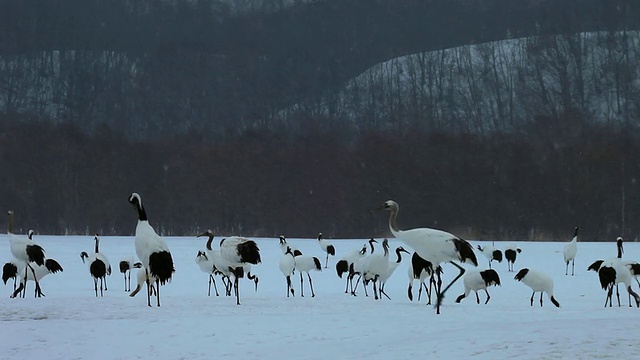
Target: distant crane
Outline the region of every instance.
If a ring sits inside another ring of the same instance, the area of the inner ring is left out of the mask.
[[[99,252],[99,234],[95,234],[94,238],[95,242],[95,252],[90,256],[84,251],[81,254],[81,258],[83,262],[88,261],[90,274],[94,280],[95,295],[98,297],[98,287],[97,285],[99,279],[100,283],[100,296],[103,296],[105,291],[107,291],[106,276],[111,275],[111,267],[108,258],[103,254]],[[104,292],[103,290],[103,284],[104,285]]]
[[[322,233],[319,233],[318,238],[319,244],[322,250],[322,251],[326,253],[325,268],[328,268],[328,259],[329,255],[334,256],[335,256],[335,248],[331,243],[324,239]]]
[[[568,271],[569,263],[572,262],[572,276],[574,276],[575,270],[575,258],[577,253],[578,247],[577,249],[578,233],[579,227],[575,227],[573,239],[568,243],[564,245],[563,251],[563,255],[566,266],[565,275],[568,275]]]

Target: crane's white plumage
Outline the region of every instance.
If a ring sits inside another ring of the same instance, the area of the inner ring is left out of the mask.
[[[358,279],[355,286],[356,287],[352,286],[352,290],[351,294],[356,297],[356,291],[359,283],[362,278],[363,280],[364,268],[365,264],[368,262],[367,258],[375,253],[375,248],[373,244],[378,242],[373,238],[368,241],[370,248],[370,253],[359,257],[350,265],[349,270],[349,275],[352,280],[355,275],[359,275]],[[365,291],[365,295],[368,296],[366,286],[364,286]]]
[[[401,246],[396,248],[395,252],[396,254],[396,261],[390,261],[385,271],[379,275],[379,278],[378,278],[380,286],[380,298],[383,295],[390,299],[384,290],[386,283],[393,274],[402,261],[401,253],[403,252],[408,254],[410,253]]]
[[[136,275],[136,288],[128,295],[131,297],[135,297],[140,290],[141,290],[146,282],[148,286],[148,296],[157,296],[157,292],[154,284],[157,283],[156,278],[151,278],[149,282],[147,282],[148,276],[148,271],[142,267],[142,263],[138,262],[134,264],[134,268],[138,268]]]
[[[572,262],[572,277],[575,273],[575,256],[576,258],[578,247],[577,249],[578,233],[579,227],[575,227],[574,235],[571,241],[564,246],[563,251],[563,256],[566,266],[565,275],[568,275],[568,271],[569,263]]]
[[[135,246],[136,254],[141,261],[146,273],[148,288],[150,278],[154,278],[157,284],[157,306],[160,306],[159,286],[171,280],[172,276],[175,271],[172,256],[166,243],[155,231],[148,221],[147,215],[141,199],[140,195],[136,193],[132,193],[128,200],[134,207],[138,215],[138,220],[135,233]],[[151,306],[149,291],[148,292],[148,306]]]
[[[395,237],[399,239],[412,248],[423,258],[431,262],[434,266],[438,266],[444,262],[448,262],[458,268],[459,274],[442,290],[439,285],[437,290],[436,311],[440,314],[440,304],[446,292],[459,278],[463,276],[465,269],[454,261],[459,261],[464,263],[469,262],[476,266],[478,265],[476,256],[470,243],[452,234],[441,230],[429,228],[417,228],[406,230],[400,230],[396,221],[399,210],[398,204],[392,200],[388,200],[379,208],[390,211],[389,224],[390,230]]]
[[[208,257],[212,262],[214,267],[214,273],[221,275],[223,282],[225,286],[225,296],[231,296],[231,292],[233,284],[230,279],[234,276],[231,270],[232,270],[234,264],[231,263],[222,258],[221,254],[219,249],[212,249],[212,243],[214,239],[214,233],[210,230],[208,230],[203,233],[197,236],[199,237],[207,235],[208,239],[205,246]]]
[[[216,270],[213,260],[206,253],[202,251],[198,251],[197,255],[195,259],[195,263],[199,266],[200,270],[208,275],[208,296],[211,296],[211,289],[212,283],[217,297],[219,295],[215,281],[214,274]]]
[[[295,265],[295,269],[299,271],[300,277],[300,296],[304,298],[303,283],[303,273],[306,273],[309,281],[310,287],[312,293],[312,297],[315,297],[312,281],[310,274],[312,270],[318,271],[322,270],[321,264],[318,258],[310,256],[304,255],[294,256]]]
[[[378,288],[379,277],[387,271],[389,264],[389,248],[388,239],[384,239],[382,244],[383,252],[381,253],[371,254],[370,256],[366,257],[363,266],[363,285],[366,286],[371,281],[373,281],[374,297],[377,301],[379,298],[377,287]]]
[[[540,305],[543,306],[543,293],[547,293],[551,301],[556,307],[560,307],[559,303],[554,297],[554,292],[553,294],[554,286],[553,279],[543,272],[533,269],[523,268],[515,275],[514,279],[523,283],[532,289],[533,292],[530,301],[533,307],[533,299],[536,292],[540,292]]]

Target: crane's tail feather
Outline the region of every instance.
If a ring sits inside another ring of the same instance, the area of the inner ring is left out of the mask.
[[[452,239],[454,244],[456,251],[459,255],[459,260],[464,263],[468,261],[475,265],[473,266],[478,266],[478,262],[472,246],[470,243],[465,240],[457,238]]]
[[[45,264],[45,266],[50,273],[54,274],[58,272],[63,272],[63,268],[61,266],[56,260],[52,259],[46,259]]]
[[[163,285],[167,282],[170,281],[175,270],[172,257],[170,252],[167,251],[153,252],[149,257],[149,276],[157,278],[160,284]]]

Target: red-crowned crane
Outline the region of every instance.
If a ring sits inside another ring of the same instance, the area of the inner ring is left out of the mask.
[[[486,305],[491,298],[488,292],[487,288],[491,286],[499,286],[501,285],[498,273],[494,269],[489,269],[482,271],[474,269],[465,273],[463,280],[465,291],[455,300],[459,304],[463,298],[467,297],[472,290],[475,292],[477,303],[480,304],[480,301],[478,293],[479,290],[484,290],[487,296],[485,303]]]
[[[448,262],[459,269],[459,274],[443,289],[441,289],[441,278],[438,272],[438,285],[436,288],[437,297],[436,302],[436,313],[440,314],[440,305],[447,291],[458,279],[464,275],[465,269],[456,263],[457,260],[464,263],[469,262],[476,266],[478,265],[477,259],[472,247],[469,242],[445,231],[429,228],[417,228],[405,230],[400,230],[396,221],[399,210],[398,204],[392,200],[387,200],[379,209],[390,211],[389,224],[390,230],[395,237],[399,239],[412,248],[423,258],[431,262],[434,266],[438,266],[444,262]]]
[[[318,271],[322,271],[320,260],[316,257],[305,255],[299,255],[294,257],[295,265],[295,269],[299,272],[300,276],[300,296],[304,298],[303,283],[303,273],[307,274],[309,285],[310,283],[310,289],[313,297],[315,297],[312,280],[310,273],[313,270]]]
[[[323,237],[322,233],[319,233],[318,238],[319,244],[322,250],[322,251],[326,253],[325,268],[328,268],[328,259],[329,255],[334,256],[335,256],[335,248],[330,242],[323,238]]]
[[[256,292],[258,286],[259,278],[251,273],[251,264],[255,265],[261,262],[259,249],[255,241],[240,237],[234,236],[227,238],[223,238],[220,242],[220,250],[214,250],[211,245],[214,238],[213,230],[208,230],[198,236],[207,236],[208,240],[206,244],[207,253],[212,260],[217,272],[223,275],[223,282],[225,277],[229,280],[225,285],[227,297],[233,287],[237,302],[239,306],[238,280],[246,273],[248,279],[254,282]],[[230,278],[234,278],[234,282],[232,284]]]
[[[44,265],[31,264],[34,270],[34,276],[29,276],[27,281],[37,281],[38,283],[45,277],[50,274],[53,274],[64,271],[59,263],[54,259],[46,258]],[[20,285],[16,288],[14,288],[14,292],[10,297],[15,299],[22,291],[22,297],[25,297],[25,292],[27,278],[26,276],[27,272],[31,273],[25,265],[20,263],[20,268],[10,269],[10,271],[14,270],[17,272],[6,274],[3,268],[3,279],[6,285],[5,274],[7,279],[11,277],[20,277]],[[41,297],[45,296],[40,287],[36,285],[34,297]]]
[[[223,263],[220,267],[225,267],[233,274],[234,280],[234,286],[237,305],[240,305],[239,298],[239,288],[238,283],[239,279],[243,277],[248,264],[256,265],[261,262],[260,250],[255,241],[239,236],[233,236],[225,238],[220,241],[220,255]],[[248,272],[247,277],[254,280],[257,290],[257,278]]]
[[[565,275],[568,275],[568,271],[569,263],[572,262],[572,276],[574,276],[575,270],[575,256],[576,258],[578,247],[577,249],[578,233],[579,227],[575,227],[573,239],[565,245],[563,249],[563,256],[566,266]]]
[[[422,258],[414,251],[407,273],[408,273],[409,283],[407,291],[408,297],[410,301],[413,301],[413,295],[412,290],[414,281],[419,280],[420,284],[419,288],[418,301],[420,301],[423,286],[428,297],[427,305],[431,305],[431,300],[432,286],[435,286],[436,281],[434,277],[435,275],[432,263]],[[424,283],[427,278],[429,278],[429,287]],[[438,266],[435,271],[442,272],[442,268]]]
[[[388,295],[384,290],[386,283],[393,274],[402,261],[401,253],[403,252],[409,254],[411,253],[406,250],[402,246],[395,248],[396,257],[396,261],[390,261],[385,272],[379,275],[378,280],[380,285],[379,289],[380,295],[380,299],[383,295],[389,299],[391,298]]]
[[[140,195],[136,193],[132,193],[129,197],[128,202],[132,204],[138,215],[138,220],[135,232],[135,246],[136,254],[141,261],[146,275],[148,307],[151,307],[150,296],[150,279],[156,280],[157,305],[159,308],[160,304],[159,287],[170,281],[175,270],[172,256],[166,243],[155,231],[149,223],[146,211],[142,203]]]
[[[24,265],[22,262],[17,260],[18,259],[14,259],[10,261],[5,263],[3,267],[2,279],[5,285],[9,279],[14,279],[13,286],[13,290],[15,291],[17,286],[18,268]]]
[[[10,250],[17,262],[24,265],[29,271],[25,272],[25,280],[29,280],[30,275],[35,277],[35,271],[32,265],[34,263],[39,266],[43,266],[45,261],[45,253],[44,249],[33,241],[34,230],[29,230],[27,237],[19,236],[13,234],[13,226],[14,214],[12,210],[8,210],[8,231],[10,242]],[[39,283],[36,278],[35,282],[37,290],[41,289]],[[26,281],[25,283],[25,292],[26,290]]]
[[[487,259],[489,262],[489,269],[491,269],[491,262],[495,260],[496,261],[500,263],[502,261],[503,257],[503,253],[492,244],[488,244],[483,247],[483,246],[478,245],[477,248]]]
[[[623,240],[620,236],[616,239],[617,251],[617,257],[604,260],[597,260],[588,267],[588,270],[592,270],[597,272],[602,288],[608,292],[605,301],[605,308],[608,301],[611,308],[613,289],[615,286],[618,305],[621,307],[619,293],[618,284],[623,283],[629,294],[629,306],[632,307],[630,296],[633,296],[637,307],[640,307],[640,296],[632,290],[631,285],[632,272],[633,266],[629,266],[634,262],[622,260],[623,248]]]
[[[282,273],[285,277],[287,288],[287,297],[291,296],[289,295],[295,296],[294,287],[293,289],[291,278],[294,272],[295,268],[295,257],[292,252],[290,247],[287,247],[286,251],[279,261],[279,268]]]
[[[514,245],[509,245],[504,251],[504,255],[507,261],[508,267],[508,271],[512,272],[514,271],[514,267],[513,267],[517,257],[518,252],[520,254],[522,250]]]
[[[373,244],[378,242],[375,239],[371,238],[368,242],[371,249],[371,252],[367,255],[362,256],[357,259],[350,265],[349,270],[351,280],[355,275],[359,275],[358,279],[354,288],[352,285],[352,290],[351,294],[356,297],[356,292],[361,279],[363,279],[364,267],[367,262],[368,257],[374,254],[375,249]],[[368,296],[366,286],[363,280],[363,286],[365,290],[365,295]]]
[[[372,254],[366,258],[363,267],[362,278],[363,276],[363,285],[366,289],[367,284],[371,281],[373,281],[374,298],[378,301],[379,297],[377,288],[378,286],[378,280],[381,275],[386,272],[389,265],[389,248],[388,239],[384,239],[382,243],[383,253]]]
[[[214,275],[219,274],[225,287],[225,296],[231,296],[231,293],[233,284],[230,280],[233,274],[229,271],[229,265],[222,258],[220,254],[220,249],[212,249],[212,243],[214,239],[214,235],[212,230],[208,230],[196,237],[208,236],[208,239],[205,245],[207,255],[210,260],[213,264],[214,268]]]
[[[292,253],[294,254],[294,256],[302,255],[301,251],[291,244],[287,242],[286,238],[282,235],[280,235],[279,238],[279,243],[283,254],[287,252],[287,248],[290,248]]]
[[[543,272],[536,270],[527,268],[523,268],[515,275],[514,279],[521,282],[530,287],[533,292],[530,301],[531,306],[533,306],[534,296],[536,292],[540,292],[540,305],[543,306],[543,293],[546,292],[551,301],[556,307],[560,307],[559,302],[554,297],[554,286],[553,279]]]
[[[343,274],[347,273],[346,277],[346,282],[345,293],[349,293],[349,287],[351,284],[351,290],[353,293],[352,275],[349,268],[352,268],[352,264],[360,258],[366,255],[367,251],[367,247],[366,242],[360,250],[354,250],[344,255],[336,264],[336,270],[337,274],[341,279]]]
[[[80,255],[83,262],[87,261],[89,265],[89,270],[94,282],[95,295],[98,297],[98,287],[97,285],[99,279],[100,283],[100,296],[104,296],[103,287],[104,284],[104,291],[107,291],[106,275],[107,276],[111,275],[111,267],[108,258],[103,254],[99,252],[99,234],[95,234],[94,238],[95,242],[95,252],[89,256],[84,250]]]
[[[124,259],[119,262],[119,269],[122,274],[123,274],[124,280],[124,291],[126,292],[131,291],[131,271],[133,267],[134,261],[133,257],[129,257],[125,259]]]
[[[208,275],[208,296],[211,296],[211,287],[213,282],[214,289],[217,297],[219,295],[214,277],[214,274],[217,270],[212,259],[203,251],[198,251],[197,255],[195,259],[195,263],[199,266],[200,270]]]

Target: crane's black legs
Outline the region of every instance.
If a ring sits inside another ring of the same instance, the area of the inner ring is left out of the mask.
[[[459,274],[446,286],[444,290],[439,290],[437,294],[436,305],[435,305],[437,312],[437,314],[440,314],[440,306],[446,292],[460,277],[462,277],[465,272],[465,269],[456,263],[452,261],[448,261],[450,263],[459,269]],[[441,283],[440,276],[438,273],[438,278]]]

